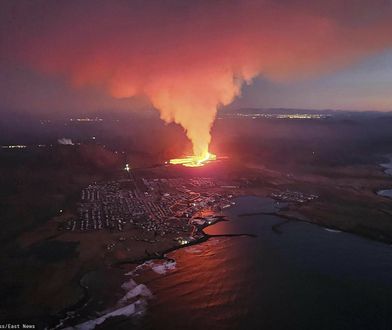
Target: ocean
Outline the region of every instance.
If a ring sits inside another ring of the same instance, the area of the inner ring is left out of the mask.
[[[212,238],[206,242],[177,250],[169,255],[172,260],[147,262],[125,275],[129,279],[123,284],[124,296],[140,294],[137,304],[123,305],[122,318],[112,318],[107,327],[113,329],[282,329],[392,329],[392,251],[391,246],[346,233],[302,222],[286,221],[276,216],[258,215],[240,216],[244,213],[269,212],[274,207],[272,199],[246,196],[235,199],[236,205],[227,210],[228,222],[221,222],[205,229],[208,234],[252,234],[256,236],[222,237]],[[79,328],[84,329],[95,328],[93,322]],[[108,310],[104,316],[114,311]],[[119,313],[118,307],[114,313]]]

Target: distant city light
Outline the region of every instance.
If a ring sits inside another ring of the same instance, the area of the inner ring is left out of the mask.
[[[262,113],[248,113],[250,114],[242,113],[234,113],[232,114],[228,114],[224,116],[227,117],[241,117],[255,119],[326,119],[331,117],[330,115],[322,114],[297,113],[287,114]]]
[[[1,146],[1,148],[6,149],[18,149],[27,148],[27,146],[25,145],[5,145]]]
[[[101,118],[94,117],[96,118],[73,118],[69,119],[70,121],[85,122],[101,122],[104,120]]]

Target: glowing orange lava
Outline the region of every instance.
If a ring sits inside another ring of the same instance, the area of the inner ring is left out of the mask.
[[[186,156],[185,158],[171,159],[168,163],[175,165],[182,165],[188,167],[198,167],[203,166],[207,163],[216,160],[216,155],[215,155],[208,152],[205,155],[201,156],[194,155],[192,156]]]

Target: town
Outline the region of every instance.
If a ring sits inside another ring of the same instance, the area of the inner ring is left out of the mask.
[[[77,217],[68,221],[63,229],[77,232],[107,230],[113,232],[122,232],[128,229],[137,228],[152,233],[153,237],[162,237],[168,234],[176,235],[182,241],[186,241],[181,237],[195,231],[193,227],[211,223],[211,214],[219,214],[221,210],[228,207],[234,203],[232,199],[235,186],[224,186],[210,178],[158,178],[152,179],[136,178],[131,174],[129,179],[125,179],[103,183],[95,183],[90,185],[82,190]],[[204,213],[208,210],[209,214]]]

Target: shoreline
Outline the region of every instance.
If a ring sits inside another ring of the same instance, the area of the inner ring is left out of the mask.
[[[185,248],[206,242],[211,238],[218,237],[257,237],[257,235],[245,233],[233,234],[223,234],[211,235],[204,232],[204,229],[223,221],[232,221],[224,215],[219,215],[212,223],[200,225],[194,224],[194,233],[201,235],[201,236],[185,244],[173,246],[167,249],[139,258],[126,259],[114,262],[109,267],[117,267],[121,268],[122,265],[139,265],[152,260],[159,260],[176,261],[166,255],[180,249]],[[307,223],[320,227],[324,229],[328,229],[358,236],[365,239],[390,245],[392,244],[392,239],[371,235],[350,230],[324,223],[320,223],[314,222],[306,218],[299,213],[297,215],[289,214],[290,210],[286,210],[284,214],[280,211],[266,212],[257,212],[243,213],[236,215],[239,217],[245,217],[261,215],[267,215],[276,216],[282,219],[283,221],[272,226],[272,230],[277,234],[281,234],[280,227],[292,221]],[[91,295],[90,294],[87,287],[83,286],[81,282],[86,273],[80,277],[79,284],[83,291],[83,295],[78,302],[58,313],[59,317],[55,319],[59,321],[53,327],[49,326],[49,329],[57,329],[62,326],[61,322],[68,317],[68,313],[72,312],[77,313],[88,301]],[[267,198],[269,196],[252,195],[254,196],[263,198]],[[54,322],[50,322],[52,325]]]
[[[197,232],[202,234],[202,237],[196,239],[186,244],[175,246],[152,255],[135,259],[127,259],[113,263],[112,266],[118,266],[126,264],[139,264],[151,260],[163,260],[161,259],[173,260],[165,255],[177,250],[205,242],[209,239],[215,237],[257,237],[257,235],[247,233],[231,234],[225,234],[211,235],[204,232],[204,228],[214,225],[222,221],[231,221],[225,217],[227,216],[220,216],[217,220],[209,224],[201,225],[193,225],[197,228]],[[265,212],[257,212],[243,213],[236,215],[239,217],[244,217],[262,215],[268,215],[280,217],[284,221],[273,226],[274,231],[278,232],[277,228],[285,224],[293,221],[306,223],[318,226],[323,228],[354,235],[365,239],[390,245],[392,244],[392,238],[377,237],[370,235],[346,229],[326,223],[318,223],[306,218],[299,213],[298,215],[287,214],[291,210],[286,210],[287,213],[282,213],[281,211]],[[270,196],[252,195],[256,197],[267,198]],[[392,169],[391,167],[387,169]]]
[[[196,238],[190,242],[179,246],[174,246],[170,248],[154,254],[145,257],[134,259],[127,259],[115,262],[110,265],[115,266],[119,266],[127,264],[134,264],[139,265],[147,261],[154,260],[167,260],[169,261],[173,259],[167,257],[166,255],[174,251],[191,246],[203,243],[207,241],[211,238],[218,237],[240,237],[244,236],[251,237],[257,237],[257,235],[247,233],[233,234],[221,234],[213,235],[205,233],[204,229],[208,227],[216,224],[223,221],[230,221],[224,216],[219,216],[219,218],[211,223],[202,225],[194,225],[197,233],[203,235],[199,238]]]
[[[301,218],[297,216],[287,214],[283,214],[278,212],[255,212],[251,213],[244,213],[237,216],[244,217],[262,215],[267,215],[276,216],[282,218],[283,222],[277,224],[272,226],[272,230],[278,234],[281,233],[278,228],[283,225],[293,221],[297,222],[301,222],[311,224],[323,228],[354,235],[371,241],[382,243],[388,245],[392,245],[392,238],[376,237],[364,233],[360,233],[355,231],[342,228],[338,226],[334,226],[329,224],[323,223],[317,223],[305,218],[305,217]],[[392,214],[387,214],[391,216]]]
[[[392,199],[392,188],[390,187],[386,187],[382,186],[384,187],[379,188],[373,192],[377,195],[388,199]],[[385,156],[389,158],[389,162],[388,163],[384,163],[378,164],[383,170],[383,172],[386,176],[391,177],[392,177],[392,156],[390,155]],[[390,193],[390,195],[387,194]]]
[[[175,261],[166,255],[177,250],[199,244],[208,241],[210,238],[228,236],[228,237],[241,236],[246,236],[253,237],[256,235],[248,234],[236,234],[210,235],[205,233],[204,229],[223,221],[230,221],[223,215],[219,215],[214,222],[201,225],[194,225],[196,234],[201,234],[201,238],[196,238],[187,244],[177,245],[159,252],[156,252],[144,257],[131,259],[126,259],[114,262],[110,264],[110,267],[117,267],[121,268],[122,265],[139,265],[152,260],[160,260]],[[44,318],[42,323],[45,324],[47,329],[58,329],[64,326],[63,322],[69,317],[69,313],[73,313],[77,314],[84,307],[91,297],[88,287],[83,285],[82,281],[84,277],[90,270],[79,277],[78,285],[83,289],[83,295],[77,302],[54,315]]]
[[[72,317],[68,314],[72,313],[75,314],[83,308],[87,304],[91,297],[91,296],[88,290],[88,287],[82,284],[82,280],[87,273],[84,273],[80,278],[78,282],[79,286],[82,288],[83,292],[83,296],[74,304],[57,313],[57,317],[55,316],[51,317],[55,320],[50,321],[52,322],[47,322],[47,327],[44,329],[48,329],[52,330],[58,329],[64,326],[64,321],[65,321],[70,317]]]
[[[301,214],[301,210],[292,209],[288,208],[288,209],[279,211],[267,212],[257,212],[243,213],[237,216],[243,217],[261,215],[268,215],[277,216],[286,220],[282,223],[274,226],[273,230],[279,233],[278,227],[290,221],[295,221],[307,223],[319,226],[326,229],[337,230],[345,233],[352,234],[365,239],[389,245],[392,245],[392,236],[387,235],[385,231],[373,229],[375,231],[368,230],[365,228],[358,227],[358,229],[342,228],[345,226],[333,225],[324,221],[320,220],[316,217],[309,218]],[[392,173],[388,173],[392,170],[392,155],[389,154],[384,156],[388,161],[381,163],[374,164],[385,176],[386,180],[390,180],[392,177]],[[384,199],[391,201],[391,197],[381,195],[377,193],[384,190],[392,191],[392,189],[387,186],[380,185],[378,188],[374,188],[371,190],[373,194]],[[385,209],[379,207],[378,211],[392,218],[392,213]],[[259,197],[270,197],[263,194],[257,194],[250,194]],[[313,219],[318,219],[317,221]]]

